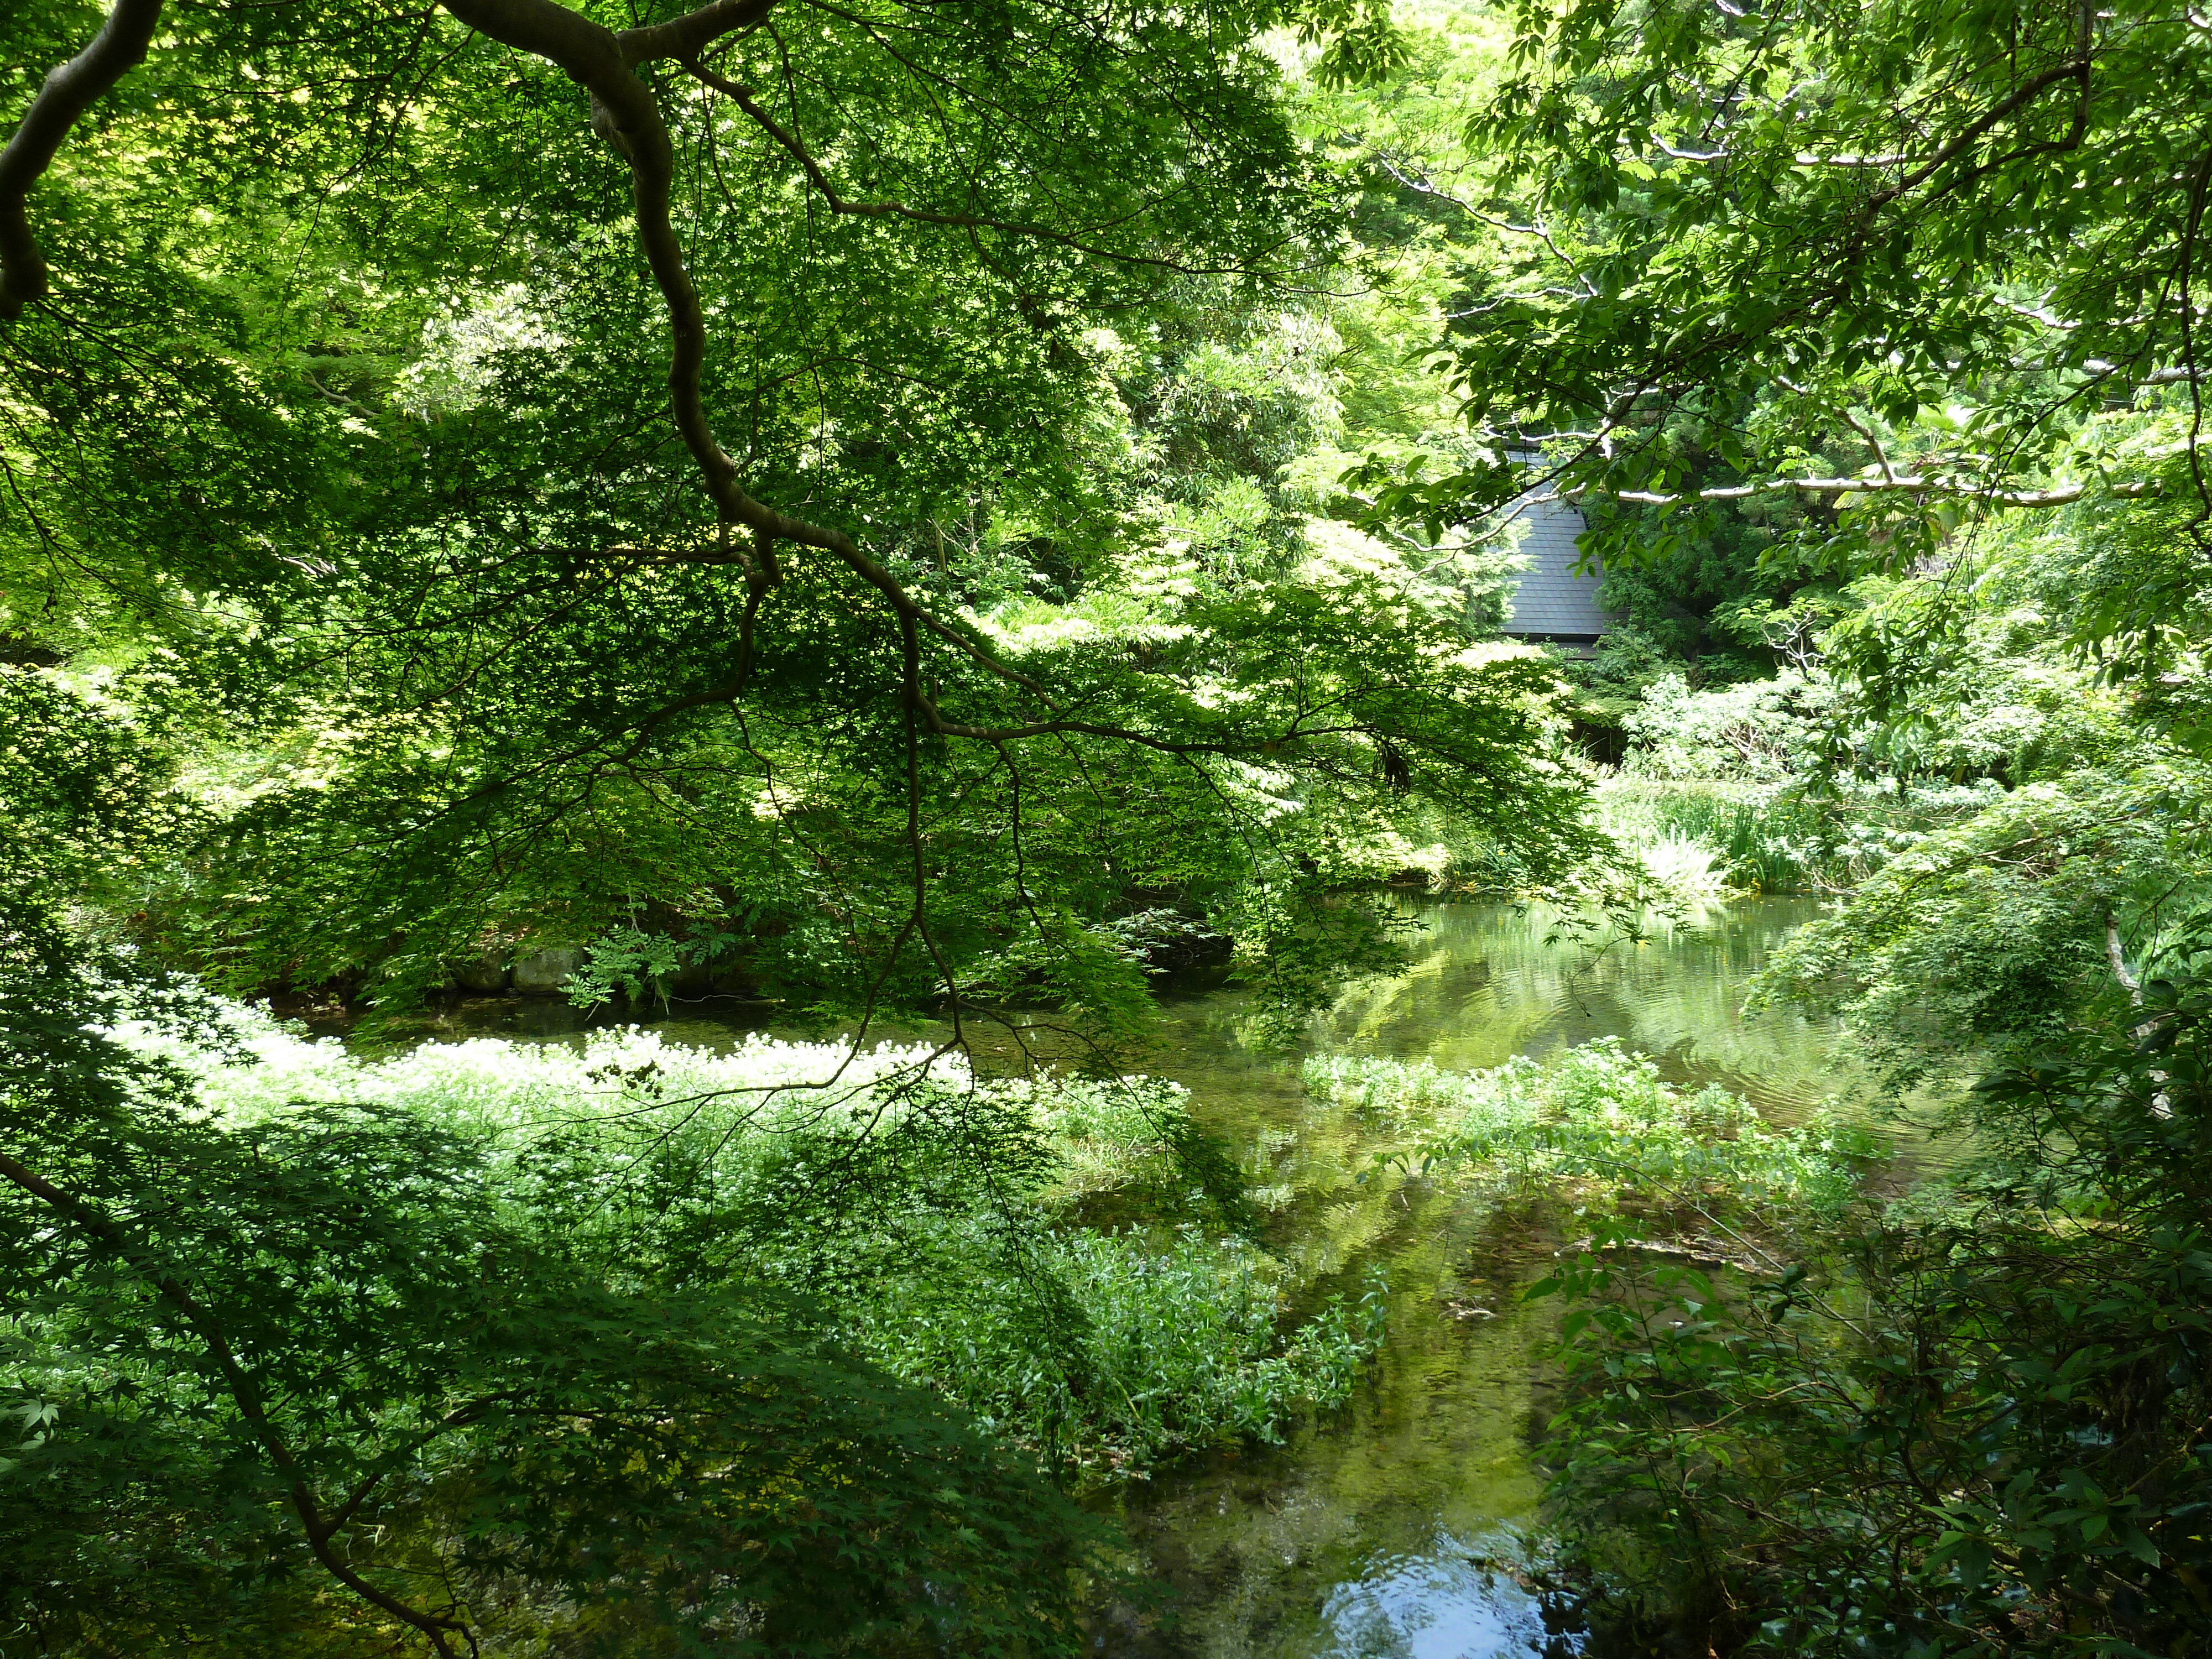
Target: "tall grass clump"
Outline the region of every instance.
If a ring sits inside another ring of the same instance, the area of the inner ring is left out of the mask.
[[[1703,901],[1722,897],[1728,890],[1727,873],[1717,854],[1698,839],[1679,836],[1669,836],[1640,845],[1637,854],[1647,875],[1662,888],[1686,900]]]
[[[725,1050],[681,1045],[634,1029],[594,1034],[575,1047],[482,1039],[366,1060],[240,1009],[232,1015],[230,1060],[172,1046],[167,1056],[193,1073],[204,1109],[231,1121],[271,1120],[303,1109],[408,1114],[483,1145],[501,1205],[638,1289],[724,1287],[818,1330],[906,1381],[922,1384],[1053,1462],[1092,1473],[1138,1472],[1184,1450],[1244,1438],[1275,1439],[1297,1414],[1339,1403],[1380,1340],[1378,1303],[1333,1302],[1297,1328],[1285,1329],[1291,1285],[1281,1264],[1250,1242],[1234,1165],[1193,1121],[1183,1090],[1158,1081],[981,1080],[956,1054],[891,1044],[865,1051],[752,1036]]]
[[[1513,848],[1480,836],[1465,838],[1449,844],[1450,859],[1441,878],[1443,885],[1476,893],[1513,894],[1529,885],[1530,874],[1527,863]]]
[[[1607,780],[1597,793],[1601,819],[1618,841],[1648,857],[1650,850],[1686,842],[1704,849],[1726,885],[1741,890],[1770,892],[1810,890],[1832,884],[1836,877],[1838,848],[1828,817],[1818,806],[1774,787],[1723,780],[1658,779],[1629,774]]]

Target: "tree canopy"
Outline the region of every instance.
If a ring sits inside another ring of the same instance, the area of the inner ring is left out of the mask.
[[[4,1372],[27,1436],[7,1472],[8,1637],[86,1650],[556,1642],[581,1651],[1065,1651],[1097,1531],[1045,1478],[1063,1444],[1125,1458],[1271,1425],[1296,1400],[1340,1396],[1374,1337],[1332,1313],[1277,1352],[1276,1298],[1217,1147],[1152,1096],[1104,1118],[1074,1096],[1047,1136],[1032,1101],[945,1066],[978,1020],[1072,1062],[1111,1070],[1146,1027],[1153,960],[1228,935],[1267,1006],[1295,1016],[1391,951],[1383,920],[1354,891],[1443,835],[1496,840],[1543,879],[1596,843],[1541,654],[1471,635],[1464,589],[1320,532],[1283,470],[1336,429],[1327,309],[1359,180],[1311,134],[1282,54],[1326,87],[1399,63],[1403,40],[1377,9],[712,4],[681,15],[514,0],[351,10],[124,3],[16,7],[0,25],[0,91],[16,122],[0,163],[1,1038],[7,1272],[25,1291]],[[853,1036],[825,1084],[712,1080],[672,1103],[652,1064],[562,1086],[617,1097],[590,1134],[529,1137],[339,1089],[270,1113],[222,1093],[239,1029],[203,988],[341,995],[398,1014],[480,962],[588,946],[598,995],[692,970]],[[1225,1237],[1170,1248],[1045,1225],[1093,1134],[1176,1173]],[[902,1009],[947,1021],[936,1051],[837,1092],[876,1021]],[[1147,1364],[1212,1379],[1186,1404],[1112,1406],[1172,1391],[1112,1369]],[[988,1291],[951,1350],[931,1348],[929,1310]],[[1114,1317],[1221,1353],[1085,1335]]]
[[[436,984],[501,925],[542,943],[579,944],[648,904],[767,939],[758,972],[805,955],[820,998],[849,1007],[1021,976],[1040,954],[1111,970],[1126,950],[1062,948],[1113,919],[1109,896],[1148,891],[1196,916],[1291,892],[1414,792],[1556,862],[1577,843],[1574,781],[1542,759],[1540,663],[1470,648],[1452,619],[1386,579],[1291,581],[1291,548],[1194,592],[1130,563],[1147,441],[1127,359],[1184,357],[1256,295],[1295,310],[1334,258],[1340,174],[1297,131],[1262,31],[1303,27],[1344,76],[1389,42],[1354,15],[953,9],[722,8],[623,28],[550,4],[353,15],[338,32],[306,9],[122,10],[37,94],[10,157],[8,624],[20,653],[119,647],[134,685],[169,719],[284,749],[180,856],[189,885],[147,894],[153,922],[242,985],[368,970],[402,996]],[[26,67],[91,33],[88,9],[19,14],[8,61]],[[1197,460],[1251,435],[1174,418]]]
[[[1735,885],[1821,887],[1839,901],[1767,963],[1760,997],[1837,1017],[1888,1105],[1923,1090],[1975,1156],[1892,1206],[1867,1141],[1829,1120],[1786,1127],[1604,1044],[1470,1079],[1387,1060],[1317,1059],[1303,1075],[1318,1109],[1389,1118],[1389,1179],[1504,1181],[1559,1233],[1567,1393],[1546,1442],[1595,1616],[1664,1616],[1687,1651],[2116,1652],[2201,1639],[2202,1038],[2208,711],[2200,237],[2212,168],[2212,31],[2191,12],[1946,0],[1568,0],[1482,10],[1360,0],[709,0],[706,5],[20,0],[0,21],[0,1389],[24,1430],[0,1466],[0,1650],[48,1652],[1066,1653],[1115,1559],[1064,1483],[1251,1437],[1346,1398],[1382,1337],[1378,1300],[1275,1253],[1243,1168],[1170,1085],[1132,1079],[1164,967],[1210,958],[1251,988],[1252,1040],[1279,1047],[1352,975],[1401,962],[1385,882],[1609,902],[1625,929]],[[571,1050],[375,1049],[412,1011],[536,959],[577,1003],[644,1011],[682,982],[840,1040],[697,1048],[602,1030]],[[1619,627],[1585,659],[1503,635],[1519,514],[1572,502]],[[1692,1215],[1745,1232],[1713,1279],[1626,1258]],[[247,1000],[367,1015],[350,1051],[285,1029]]]
[[[1495,254],[1474,267],[1453,323],[1451,378],[1478,429],[1545,447],[1565,495],[1657,508],[1609,521],[1595,546],[1625,563],[1638,547],[1707,538],[1727,503],[1814,507],[1803,541],[1839,565],[1875,554],[1896,566],[1923,555],[1967,517],[1989,510],[2186,493],[2197,499],[2199,234],[2204,206],[2204,31],[2171,9],[1936,3],[1735,7],[1582,4],[1519,12],[1515,74],[1490,105],[1468,112],[1470,138],[1488,162],[1478,202],[1499,228]],[[1401,483],[1390,499],[1405,511],[1465,510],[1498,498],[1498,475],[1480,470]]]

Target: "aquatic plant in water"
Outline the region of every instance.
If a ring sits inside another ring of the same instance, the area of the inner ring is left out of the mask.
[[[1665,1082],[1655,1061],[1607,1038],[1540,1061],[1520,1056],[1484,1073],[1452,1073],[1430,1064],[1341,1055],[1315,1057],[1304,1068],[1310,1090],[1413,1126],[1419,1117],[1430,1121],[1413,1139],[1421,1166],[1463,1165],[1519,1192],[1571,1190],[1581,1199],[1639,1196],[1747,1211],[1835,1207],[1851,1195],[1856,1167],[1878,1150],[1870,1137],[1822,1115],[1797,1128],[1771,1126],[1744,1100],[1713,1085],[1687,1092]]]

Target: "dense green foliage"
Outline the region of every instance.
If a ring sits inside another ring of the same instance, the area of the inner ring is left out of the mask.
[[[866,1049],[750,1039],[720,1054],[632,1030],[592,1035],[579,1048],[486,1040],[426,1046],[370,1063],[232,1010],[225,1027],[252,1054],[248,1066],[161,1044],[194,1078],[198,1100],[226,1122],[286,1122],[299,1103],[401,1114],[472,1139],[493,1172],[498,1198],[638,1286],[761,1285],[814,1305],[826,1334],[896,1375],[958,1401],[986,1427],[1076,1467],[1145,1472],[1163,1456],[1224,1438],[1277,1438],[1288,1413],[1339,1401],[1373,1340],[1334,1305],[1276,1354],[1285,1273],[1247,1238],[1241,1192],[1174,1085],[1146,1080],[979,1082],[957,1059],[921,1047]]]
[[[920,1393],[840,1353],[725,1274],[656,1274],[609,1260],[564,1224],[592,1196],[554,1178],[517,1190],[478,1138],[380,1103],[314,1104],[243,1121],[208,1111],[175,1066],[127,1050],[82,1021],[187,1012],[137,983],[93,975],[51,935],[9,939],[6,1274],[12,1287],[4,1382],[21,1430],[0,1489],[9,1642],[58,1651],[381,1651],[408,1630],[445,1648],[478,1627],[558,1638],[575,1651],[834,1650],[850,1642],[1025,1649],[1066,1626],[1066,1575],[1080,1565],[1088,1528],[1049,1486]]]
[[[1455,328],[1455,380],[1476,422],[1559,436],[1566,483],[1664,505],[1660,544],[1712,537],[1725,502],[1790,494],[1790,478],[1838,479],[1797,493],[1845,509],[1802,517],[1792,537],[1826,557],[1877,550],[1893,564],[1923,553],[1959,522],[1960,506],[2034,496],[2039,480],[2063,499],[2142,462],[2106,411],[2164,409],[2191,381],[2193,250],[2202,204],[2203,41],[2191,22],[2155,8],[2100,11],[1936,1],[1891,7],[1784,5],[1747,11],[1663,4],[1526,9],[1514,76],[1469,125],[1492,156],[1492,211],[1533,213],[1474,283]],[[1601,525],[1604,546],[1628,555],[1656,526],[1632,514]],[[1458,482],[1479,500],[1495,483],[1472,471]],[[1454,494],[1431,483],[1419,493],[1435,507]],[[1735,470],[1744,487],[1708,477],[1716,464]]]
[[[1192,7],[716,0],[697,11],[482,0],[416,9],[28,0],[1,18],[0,560],[0,1389],[22,1431],[0,1457],[0,1650],[46,1654],[1073,1652],[1114,1545],[1067,1492],[1286,1429],[1356,1389],[1383,1305],[1264,1243],[1272,1191],[1139,1064],[1158,970],[1212,958],[1254,992],[1246,1033],[1279,1045],[1346,981],[1399,962],[1385,879],[1609,902],[1615,937],[1741,890],[1818,889],[1837,902],[1768,964],[1762,1003],[1838,1017],[1905,1135],[1950,1133],[1954,1163],[1887,1162],[1840,1116],[1784,1126],[1608,1044],[1474,1076],[1342,1055],[1305,1065],[1313,1110],[1385,1124],[1383,1182],[1449,1183],[1562,1249],[1566,1394],[1546,1437],[1556,1517],[1601,1645],[1865,1656],[2205,1652],[2206,1006],[2212,730],[2200,356],[2212,33],[2185,9],[1580,0],[1486,10],[1355,0],[1231,0]],[[287,997],[398,1022],[528,962],[602,1017],[726,995],[840,1042],[688,1048],[635,1032],[365,1053],[305,1038],[240,1000]],[[1575,501],[1619,626],[1586,662],[1501,640],[1516,500]],[[931,1022],[921,1048],[873,1046],[890,1018]]]
[[[2090,506],[1959,538],[1948,568],[1917,580],[1862,581],[1858,611],[1831,634],[1832,659],[1805,686],[1678,700],[1651,725],[1647,764],[1677,789],[1745,788],[1849,831],[1827,842],[1826,872],[1845,902],[1795,935],[1767,973],[1764,999],[1839,1012],[1890,1091],[1914,1089],[1960,1161],[1905,1193],[1873,1195],[1835,1224],[1797,1231],[1772,1260],[1709,1275],[1589,1255],[1550,1286],[1575,1295],[1569,1405],[1553,1428],[1558,1497],[1603,1617],[1648,1643],[1788,1653],[2198,1653],[2212,1632],[2202,1592],[2206,1196],[2201,1189],[2206,784],[2195,705],[2194,551],[2164,505],[2127,519]],[[2138,584],[2163,594],[2158,632],[2130,633]],[[1630,1220],[1598,1234],[1626,1244],[1644,1230]]]
[[[1281,288],[1332,258],[1334,173],[1298,133],[1281,70],[1254,45],[1275,13],[1224,11],[1207,31],[1103,13],[1095,29],[1002,10],[819,17],[730,37],[713,68],[659,84],[684,271],[665,271],[621,179],[626,151],[594,156],[586,106],[556,70],[446,22],[368,15],[340,39],[286,8],[193,15],[64,150],[36,195],[52,294],[9,326],[0,625],[16,655],[106,669],[106,695],[175,738],[181,788],[206,813],[160,848],[128,902],[142,936],[238,988],[331,982],[404,1002],[483,953],[575,945],[639,922],[766,993],[834,1012],[1042,985],[1094,1036],[1115,1032],[1141,978],[1110,924],[1148,908],[1217,923],[1250,911],[1256,974],[1295,1006],[1338,934],[1290,922],[1327,885],[1370,871],[1402,811],[1457,814],[1559,866],[1577,849],[1575,779],[1545,761],[1540,659],[1478,651],[1413,569],[1315,561],[1279,471],[1328,434],[1327,328]],[[3,61],[24,74],[88,26],[82,8],[11,13]],[[696,433],[664,373],[685,335],[673,282],[709,321]],[[846,214],[841,188],[899,209]],[[732,91],[775,84],[775,113]]]
[[[1519,1058],[1491,1073],[1469,1076],[1402,1062],[1322,1056],[1306,1063],[1308,1087],[1366,1110],[1425,1119],[1417,1158],[1423,1167],[1473,1165],[1503,1182],[1508,1193],[1553,1195],[1567,1189],[1581,1200],[1604,1203],[1659,1194],[1686,1211],[1706,1205],[1750,1215],[1832,1209],[1850,1196],[1854,1159],[1871,1158],[1875,1148],[1863,1135],[1825,1121],[1791,1130],[1768,1127],[1746,1102],[1712,1085],[1687,1096],[1663,1082],[1655,1063],[1608,1040],[1571,1050],[1547,1065]]]
[[[2211,1264],[2203,1177],[2207,1116],[2202,988],[2161,982],[2118,1033],[2082,1035],[2036,1063],[1991,1071],[1967,1108],[1987,1150],[1967,1173],[1921,1203],[1870,1215],[1837,1240],[1802,1239],[1790,1264],[1770,1259],[1733,1282],[1690,1267],[1638,1264],[1638,1224],[1601,1226],[1609,1255],[1589,1255],[1543,1286],[1589,1299],[1569,1320],[1569,1404],[1553,1429],[1561,1464],[1556,1491],[1577,1528],[1603,1616],[1653,1639],[1779,1653],[2199,1652],[2211,1624],[2201,1595],[2212,1470],[2203,1441]]]
[[[1936,3],[1888,6],[1587,4],[1520,8],[1511,70],[1467,118],[1464,198],[1497,232],[1465,259],[1447,348],[1474,442],[1455,465],[1413,467],[1379,453],[1358,474],[1376,518],[1438,529],[1472,520],[1528,486],[1504,453],[1540,447],[1547,487],[1583,503],[1626,627],[1582,672],[1585,716],[1620,725],[1626,750],[1603,796],[1607,821],[1677,887],[1818,885],[1842,900],[1771,965],[1763,1000],[1840,1014],[1893,1100],[1960,1139],[1960,1163],[1837,1212],[1769,1215],[1754,1252],[1653,1253],[1677,1228],[1660,1182],[1593,1194],[1612,1208],[1580,1262],[1544,1286],[1570,1295],[1567,1406],[1550,1430],[1555,1498],[1601,1631],[1637,1650],[1872,1654],[2199,1653],[2212,1632],[2202,1579],[2203,1228],[2197,1071],[2205,884],[2201,353],[2209,41],[2198,19],[2172,10]]]
[[[1149,953],[1225,933],[1270,1006],[1290,1017],[1391,952],[1386,930],[1345,889],[1460,822],[1559,875],[1591,844],[1577,770],[1548,736],[1547,665],[1469,637],[1463,592],[1368,544],[1311,535],[1291,465],[1339,434],[1327,321],[1299,291],[1334,266],[1345,182],[1297,106],[1397,61],[1388,17],[1352,7],[1187,10],[711,7],[687,20],[474,3],[433,13],[129,4],[76,68],[39,80],[101,27],[90,4],[16,6],[0,22],[0,91],[28,135],[0,166],[0,999],[9,1384],[27,1436],[5,1471],[4,1643],[60,1652],[522,1648],[562,1652],[1062,1650],[1098,1536],[1052,1483],[1253,1435],[1343,1395],[1374,1339],[1371,1310],[1338,1303],[1286,1332],[1286,1274],[1248,1240],[1236,1182],[1173,1101],[972,1085],[956,1052],[979,1018],[1103,1071],[1145,1028]],[[468,1054],[366,1069],[270,1035],[242,1073],[198,1056],[241,1034],[191,982],[364,999],[393,1016],[486,961],[592,946],[584,994],[647,996],[681,969],[827,1024],[918,1008],[953,1019],[941,1063],[825,1111],[753,1116],[741,1077],[672,1103],[672,1056],[507,1057],[467,1099]],[[533,1067],[562,1127],[492,1121]]]

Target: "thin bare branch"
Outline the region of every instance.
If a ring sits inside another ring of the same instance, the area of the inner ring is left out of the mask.
[[[1780,479],[1758,483],[1671,493],[1606,489],[1589,484],[1529,498],[1535,502],[1572,501],[1589,497],[1650,505],[1668,505],[1693,501],[1732,501],[1793,489],[1816,494],[1912,494],[1942,498],[1982,501],[1996,505],[2025,507],[2055,507],[2082,500],[2092,491],[2090,483],[2069,484],[2042,490],[2011,490],[1912,475],[1895,475],[1885,479],[1827,477]],[[2108,485],[2106,494],[2131,500],[2154,493],[2157,486],[2151,481],[2135,481]]]

